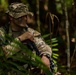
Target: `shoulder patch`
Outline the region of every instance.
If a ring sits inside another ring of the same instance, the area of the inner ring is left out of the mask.
[[[34,36],[40,36],[41,34],[37,31],[35,31],[34,34]]]
[[[33,34],[35,35],[33,36],[40,36],[41,34],[37,31],[31,28],[28,28],[28,31],[32,33]]]

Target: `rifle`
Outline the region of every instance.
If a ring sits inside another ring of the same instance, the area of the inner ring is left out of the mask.
[[[29,49],[33,51],[34,49],[36,53],[39,57],[40,53],[35,43],[32,41],[28,39],[24,41],[23,44],[25,44]]]

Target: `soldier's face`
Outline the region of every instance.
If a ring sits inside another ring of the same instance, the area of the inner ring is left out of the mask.
[[[14,19],[13,18],[13,23],[18,26],[22,27],[26,27],[27,23],[26,25],[27,19],[27,15],[21,17],[20,18]]]
[[[31,16],[27,15],[27,24],[33,24],[34,20],[33,16]]]

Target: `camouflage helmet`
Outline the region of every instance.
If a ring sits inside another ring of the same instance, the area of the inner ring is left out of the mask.
[[[6,13],[14,18],[18,18],[24,16],[24,15],[28,15],[29,14],[33,16],[33,13],[31,12],[29,12],[28,6],[22,3],[11,3],[11,6],[10,4],[6,12]]]

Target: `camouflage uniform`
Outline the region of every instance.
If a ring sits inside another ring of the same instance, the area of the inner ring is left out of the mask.
[[[19,42],[21,41],[16,37],[15,36],[13,41],[7,40],[9,41],[9,44],[8,45],[4,44],[6,40],[5,41],[6,30],[5,32],[4,28],[0,28],[0,42],[1,40],[0,45],[1,46],[3,47],[3,51],[5,52],[6,57],[10,57],[10,55],[12,55],[19,51],[20,49],[19,45],[16,43],[14,41],[15,40]],[[50,58],[52,53],[52,52],[50,47],[45,43],[41,37],[41,34],[37,31],[33,29],[28,27],[27,30],[28,31],[34,35],[34,42],[36,45],[40,53],[40,55],[49,55]],[[25,15],[31,14],[33,17],[33,13],[29,12],[27,5],[25,5],[21,3],[12,3],[9,7],[9,8],[6,13],[13,17],[14,18],[18,18]],[[12,35],[12,32],[9,26],[9,29],[8,34],[11,35]],[[25,28],[23,31],[26,32]],[[10,32],[11,32],[11,33],[10,34]]]

